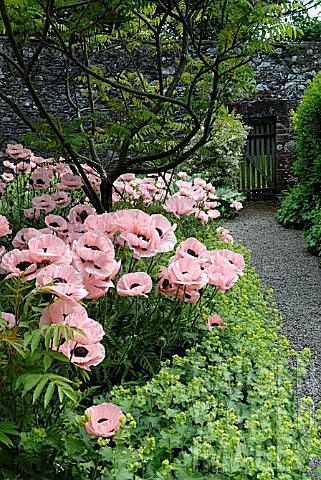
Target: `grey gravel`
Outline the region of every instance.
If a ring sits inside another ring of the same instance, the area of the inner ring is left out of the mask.
[[[321,398],[321,269],[318,265],[318,259],[309,253],[301,231],[284,228],[276,222],[275,215],[277,208],[275,203],[269,202],[256,202],[247,204],[237,217],[231,221],[225,222],[224,226],[230,230],[236,241],[240,242],[251,250],[251,262],[258,272],[263,283],[274,290],[273,296],[279,311],[283,317],[283,332],[289,340],[292,347],[299,350],[307,346],[311,351],[311,364],[309,372],[298,387],[298,396],[311,396],[314,401],[315,409]],[[314,460],[311,465],[312,469],[321,465],[321,460]],[[313,478],[321,479],[317,475]]]
[[[283,331],[295,349],[311,348],[311,369],[302,387],[302,394],[311,396],[315,402],[321,401],[321,269],[318,265],[318,259],[309,253],[301,231],[283,228],[275,220],[276,205],[271,202],[256,202],[247,204],[234,221],[226,222],[224,226],[230,230],[236,240],[248,247],[251,251],[251,263],[257,270],[263,283],[274,290],[274,298],[279,311],[283,317]]]

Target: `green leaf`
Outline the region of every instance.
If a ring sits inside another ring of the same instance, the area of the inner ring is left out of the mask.
[[[63,403],[64,394],[63,390],[61,386],[58,386],[58,394],[60,403]]]
[[[8,446],[13,446],[13,444],[10,438],[5,434],[1,432],[0,433],[0,442],[3,443]]]
[[[39,329],[35,331],[34,331],[32,335],[31,346],[31,352],[34,353],[34,352],[38,347],[40,342],[41,336],[41,330]]]
[[[46,409],[51,400],[52,399],[55,388],[55,384],[54,383],[50,383],[47,388],[44,399],[44,408]]]
[[[53,359],[53,358],[49,351],[48,353],[45,353],[43,360],[44,368],[46,372],[50,367],[52,365]]]
[[[35,389],[33,395],[33,403],[35,403],[37,399],[38,399],[47,383],[49,380],[47,376],[43,376],[43,377],[38,384]]]
[[[16,388],[20,387],[21,385],[25,386],[22,394],[23,396],[30,390],[40,381],[44,374],[40,373],[38,374],[24,374],[18,377],[18,378],[16,382]]]

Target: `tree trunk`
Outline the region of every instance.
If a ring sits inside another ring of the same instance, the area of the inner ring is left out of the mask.
[[[100,188],[101,194],[101,202],[106,212],[111,212],[112,210],[112,197],[113,181],[109,178],[103,178],[102,181]]]

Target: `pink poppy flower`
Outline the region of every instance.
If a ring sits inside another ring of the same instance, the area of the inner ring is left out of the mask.
[[[166,201],[164,207],[165,210],[174,214],[178,218],[182,215],[191,215],[194,211],[195,201],[192,199],[179,197],[177,196],[170,196]]]
[[[0,215],[0,237],[3,237],[11,233],[12,231],[10,228],[10,226],[8,221],[6,217],[2,215]]]
[[[88,293],[83,287],[82,278],[79,272],[78,272],[70,265],[65,266],[52,264],[40,270],[36,278],[36,285],[43,290],[53,294],[63,300],[80,300],[86,297]]]
[[[61,192],[63,191],[55,193],[51,197],[52,199],[55,203],[56,207],[60,208],[64,208],[70,204],[71,200],[70,196],[65,192]]]
[[[222,319],[219,315],[210,315],[208,318],[207,322],[208,330],[211,331],[213,327],[217,327],[222,330],[224,330],[224,323]]]
[[[56,184],[56,188],[59,190],[67,190],[65,191],[80,189],[83,184],[82,178],[78,175],[75,175],[71,173],[65,173],[61,178],[61,182],[60,182]]]
[[[88,176],[88,180],[89,180],[95,192],[99,193],[100,192],[101,182],[102,184],[101,178],[94,174],[89,174]]]
[[[70,264],[72,260],[71,252],[69,246],[61,239],[51,234],[43,234],[32,238],[28,241],[28,245],[31,258],[36,262],[45,262],[61,264]]]
[[[69,215],[68,218],[70,223],[72,227],[75,231],[84,232],[85,230],[84,223],[87,217],[90,215],[94,214],[94,212],[93,208],[89,205],[82,205],[80,204],[70,209]]]
[[[204,224],[208,223],[209,216],[205,212],[201,210],[197,210],[195,213],[195,217]]]
[[[7,161],[3,161],[3,166],[12,170],[15,171],[15,167],[16,168],[14,163],[11,162],[6,160]]]
[[[90,318],[86,314],[86,317],[73,313],[68,315],[65,320],[65,323],[71,327],[75,327],[81,330],[84,334],[79,333],[81,332],[74,331],[72,340],[80,344],[85,345],[90,344],[94,344],[102,340],[105,333],[101,324],[98,322]]]
[[[7,328],[12,328],[16,326],[16,318],[14,314],[5,312],[1,312],[0,316],[1,316],[3,320],[5,320],[7,324]]]
[[[15,177],[14,174],[4,172],[1,176],[4,181],[4,182],[8,183],[14,180]]]
[[[43,210],[48,213],[53,210],[56,206],[55,202],[50,195],[45,194],[43,195],[32,198],[32,205],[36,208],[42,210]]]
[[[40,218],[40,216],[41,210],[38,208],[30,208],[28,209],[24,209],[24,214],[25,218],[32,220]]]
[[[207,182],[199,177],[195,177],[193,182],[195,186],[196,185],[201,187],[205,187],[207,183],[205,183]]]
[[[176,254],[170,262],[175,261],[181,258],[187,258],[197,260],[201,264],[208,262],[208,251],[205,245],[203,244],[194,237],[190,237],[179,244],[178,248],[176,250]]]
[[[182,300],[186,303],[191,303],[195,304],[199,299],[200,295],[198,291],[193,289],[189,289],[185,287],[180,287],[177,292],[176,294],[178,299]]]
[[[216,190],[214,186],[210,183],[207,183],[203,188],[210,194],[214,194]]]
[[[51,231],[64,238],[68,233],[68,224],[66,220],[62,217],[58,215],[49,214],[44,219],[46,224]]]
[[[186,178],[187,178],[188,174],[184,171],[181,171],[177,173],[177,177],[183,180]]]
[[[139,224],[140,226],[145,224],[149,225],[151,221],[150,215],[138,209],[124,209],[117,211],[113,213],[115,228],[117,225],[117,231],[121,232],[132,231],[135,225]]]
[[[201,188],[197,187],[193,187],[191,194],[191,198],[193,198],[196,202],[200,202],[206,199],[207,196],[207,192]]]
[[[31,167],[30,163],[29,163],[25,161],[20,161],[22,162],[17,163],[15,167],[15,170],[17,173],[21,172],[26,173],[30,173],[31,171]]]
[[[230,205],[230,207],[236,209],[234,210],[238,211],[243,208],[243,204],[241,202],[234,200]]]
[[[245,263],[244,256],[236,252],[226,249],[222,249],[224,250],[215,250],[209,251],[210,258],[212,258],[218,255],[219,255],[227,259],[237,274],[237,275],[242,276],[245,265]]]
[[[22,275],[26,280],[30,280],[36,277],[36,273],[38,268],[36,263],[32,259],[28,250],[21,250],[14,249],[5,254],[2,259],[1,264],[1,269],[5,272],[9,272],[6,278],[10,278],[14,276]]]
[[[6,273],[4,272],[6,271],[2,270],[1,265],[1,261],[3,257],[6,252],[6,248],[3,246],[1,246],[0,249],[0,274]]]
[[[51,170],[44,168],[37,168],[32,174],[31,179],[30,177],[29,183],[32,187],[32,188],[37,190],[47,188],[49,185],[51,180],[52,174]]]
[[[159,275],[160,280],[159,281],[157,285],[157,292],[163,295],[167,295],[171,296],[176,294],[178,287],[172,283],[170,274],[168,272],[168,268],[166,267],[161,267]]]
[[[112,279],[119,270],[121,261],[117,262],[111,258],[108,254],[98,251],[91,251],[86,255],[87,249],[80,249],[80,255],[73,251],[73,266],[81,273],[83,277],[91,275],[98,279],[103,279],[105,278]]]
[[[61,353],[68,357],[72,363],[74,363],[77,367],[82,368],[90,372],[90,366],[96,366],[104,360],[105,356],[105,350],[104,346],[100,343],[88,344],[79,344],[72,340],[69,340],[61,345],[58,350]]]
[[[52,163],[53,159],[52,158],[46,159],[41,156],[36,156],[32,154],[30,158],[30,162],[37,166],[40,165],[46,164],[48,163]]]
[[[83,283],[84,287],[88,292],[85,298],[86,300],[93,299],[97,299],[102,297],[108,292],[109,288],[113,287],[113,283],[110,277],[104,278],[99,278],[93,275],[89,275],[83,278]]]
[[[45,308],[42,313],[39,323],[41,325],[55,323],[65,323],[66,319],[69,315],[74,315],[80,319],[84,319],[88,318],[87,312],[85,308],[77,302],[71,301],[65,301],[59,300],[54,302]]]
[[[55,163],[54,167],[53,167],[55,172],[60,176],[62,176],[66,174],[72,174],[72,172],[69,166],[65,163],[64,163],[65,161],[61,156],[58,163]]]
[[[86,422],[85,427],[88,434],[97,436],[102,437],[110,437],[114,435],[116,431],[120,426],[120,418],[123,414],[121,410],[115,405],[111,403],[102,403],[102,404],[90,407],[85,410],[85,414],[90,416],[89,420]]]
[[[214,209],[220,205],[218,202],[214,202],[214,201],[212,202],[206,201],[202,203],[204,210],[209,210]]]
[[[93,260],[93,256],[95,252],[99,252],[107,254],[108,257],[111,261],[114,257],[115,253],[113,244],[107,236],[100,232],[88,231],[81,235],[80,239],[73,242],[73,252],[84,260],[89,261]]]
[[[177,226],[176,224],[172,225],[166,217],[160,214],[152,214],[151,218],[154,227],[158,233],[160,238],[161,242],[158,248],[158,252],[167,252],[173,250],[177,242],[176,236],[175,236],[174,232]]]
[[[42,235],[41,231],[34,228],[24,228],[20,230],[19,230],[13,240],[12,243],[14,247],[21,250],[28,249],[28,242],[31,238]]]
[[[168,267],[168,273],[171,283],[181,286],[189,286],[195,289],[199,289],[208,283],[208,277],[205,271],[202,270],[200,264],[196,260],[189,258],[183,258],[171,263]]]
[[[220,217],[221,215],[221,214],[218,210],[214,209],[215,210],[210,210],[207,212],[208,218],[212,219],[216,219]]]
[[[6,153],[11,156],[15,158],[29,158],[31,155],[31,150],[25,149],[22,144],[8,144],[6,148]]]
[[[121,233],[116,242],[122,245],[127,244],[129,248],[133,251],[133,257],[137,259],[144,257],[149,257],[155,255],[159,250],[161,244],[161,240],[159,234],[154,226],[150,215],[149,215],[137,209],[125,210],[115,212],[115,223],[120,231]]]
[[[111,239],[116,232],[118,227],[114,223],[114,213],[104,213],[99,215],[95,214],[89,215],[84,222],[84,226],[86,231],[94,231],[103,233]]]
[[[122,174],[120,177],[119,176],[117,180],[122,180],[120,181],[128,182],[134,180],[136,178],[135,174],[129,173],[125,174]]]
[[[225,227],[218,227],[216,230],[217,234],[218,233],[220,241],[224,242],[225,243],[234,243],[234,240],[232,235],[231,235],[229,230],[224,228]]]
[[[222,293],[229,289],[236,283],[239,278],[234,268],[227,259],[219,255],[211,256],[211,264],[206,269],[208,276],[208,283],[215,286]]]
[[[151,291],[152,287],[152,279],[147,273],[143,272],[136,272],[134,273],[129,273],[122,276],[118,282],[116,287],[117,293],[121,296],[143,296],[147,297],[147,294]]]

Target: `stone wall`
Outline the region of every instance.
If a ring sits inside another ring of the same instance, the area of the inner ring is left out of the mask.
[[[277,188],[279,192],[292,180],[290,166],[293,160],[293,134],[290,130],[290,110],[296,108],[305,90],[307,84],[321,68],[321,43],[302,43],[275,44],[273,53],[260,55],[253,59],[253,64],[257,86],[257,93],[250,98],[242,100],[232,105],[243,116],[244,120],[267,116],[275,118],[276,128],[276,168]],[[34,72],[35,87],[40,91],[46,107],[53,115],[67,116],[70,110],[67,103],[62,75],[65,66],[60,55],[51,50],[49,54],[44,51]],[[14,71],[0,58],[0,86],[20,104],[24,111],[32,116],[36,114],[37,110],[25,87],[16,80]],[[26,127],[10,110],[7,105],[0,100],[0,142],[2,146],[10,142],[18,142],[21,134],[26,131]],[[81,92],[75,100],[81,104],[87,101],[85,92]],[[0,37],[0,49],[6,48],[6,41],[5,37]],[[120,61],[115,51],[114,63]]]
[[[294,181],[290,166],[293,161],[294,154],[293,150],[294,142],[294,136],[290,126],[291,110],[296,109],[303,95],[307,85],[321,69],[321,43],[302,42],[294,43],[275,44],[274,52],[260,55],[253,59],[253,67],[256,79],[256,94],[249,98],[236,103],[232,106],[242,115],[244,120],[263,117],[274,117],[276,126],[276,184],[278,193]]]

